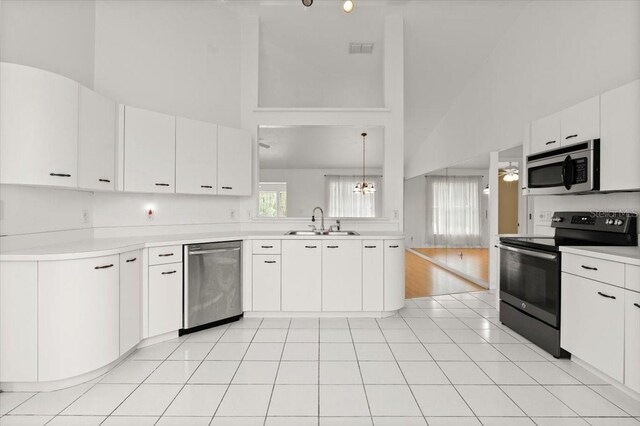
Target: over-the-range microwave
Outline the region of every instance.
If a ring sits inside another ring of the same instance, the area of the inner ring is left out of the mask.
[[[594,139],[527,156],[526,168],[527,174],[527,187],[530,194],[556,194],[582,193],[599,190],[600,158],[600,139]]]

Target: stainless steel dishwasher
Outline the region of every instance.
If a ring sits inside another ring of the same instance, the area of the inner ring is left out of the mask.
[[[239,319],[242,315],[242,304],[241,273],[242,245],[241,241],[184,245],[185,268],[184,273],[183,302],[183,334]]]

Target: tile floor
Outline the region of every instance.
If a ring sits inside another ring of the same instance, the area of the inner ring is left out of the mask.
[[[640,425],[640,403],[571,361],[555,359],[498,322],[494,294],[486,291],[408,300],[400,315],[384,319],[247,319],[138,350],[111,372],[89,383],[50,393],[0,393],[0,425],[215,425],[299,425],[406,425],[515,426]]]

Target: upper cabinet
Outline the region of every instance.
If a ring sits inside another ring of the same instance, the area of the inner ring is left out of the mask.
[[[602,129],[601,168],[601,190],[605,191],[620,190],[635,190],[640,189],[640,170],[637,166],[637,160],[640,156],[640,79],[631,83],[605,93],[601,97],[601,123]]]
[[[16,64],[2,63],[0,67],[0,118],[0,182],[14,184],[45,185],[63,187],[76,187],[78,183],[77,169],[78,123],[78,98],[79,84],[67,78],[45,71]]]
[[[217,150],[218,126],[211,123],[176,117],[176,192],[192,194],[217,194]]]
[[[124,190],[134,192],[161,193],[175,193],[175,117],[173,116],[132,107],[126,105],[125,110],[124,137]]]
[[[533,122],[531,128],[531,153],[540,152],[560,147],[561,143],[560,118],[560,113],[556,113]]]
[[[250,133],[245,131],[224,126],[218,126],[218,194],[223,195],[251,195],[252,191],[252,141]]]
[[[561,145],[567,145],[593,139],[600,138],[600,97],[596,96],[564,110],[561,113]]]
[[[98,190],[115,190],[116,119],[116,103],[109,99],[80,85],[79,98],[78,161],[78,187],[85,189]]]

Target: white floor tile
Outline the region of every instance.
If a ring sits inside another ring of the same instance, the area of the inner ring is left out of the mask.
[[[339,360],[355,360],[356,356],[353,345],[352,343],[320,343],[320,360],[324,361]]]
[[[362,329],[352,329],[351,331],[352,337],[354,342],[359,343],[385,343],[385,337],[379,329],[368,329],[364,328]]]
[[[284,343],[252,343],[249,347],[245,355],[244,360],[262,360],[260,361],[269,360],[280,360],[283,352]]]
[[[362,379],[358,363],[355,361],[321,361],[319,364],[319,376],[320,384],[362,384]]]
[[[385,339],[390,343],[417,343],[420,342],[412,330],[407,328],[408,329],[384,328],[383,332]],[[418,331],[433,331],[431,330],[415,330]]]
[[[494,344],[493,346],[510,360],[513,361],[546,361],[546,359],[536,352],[524,344]]]
[[[432,358],[437,361],[467,361],[471,359],[461,350],[459,346],[455,344],[426,344],[424,345]]]
[[[59,413],[88,390],[92,386],[89,384],[84,384],[65,389],[51,392],[46,392],[38,393],[15,408],[9,413],[19,415],[55,415]]]
[[[199,417],[189,416],[164,416],[159,419],[155,426],[208,426],[212,416]]]
[[[212,417],[219,405],[227,388],[225,385],[188,385],[181,390],[175,399],[168,408],[164,415],[167,416],[207,416]]]
[[[233,384],[273,384],[275,381],[276,375],[278,368],[279,362],[275,361],[243,361],[240,365],[232,381]]]
[[[284,350],[282,356],[282,360],[289,360],[293,361],[300,360],[318,360],[319,356],[319,343],[291,343],[287,342],[284,347]]]
[[[530,419],[526,417],[480,417],[479,419],[484,426],[535,426],[534,422]]]
[[[88,416],[84,415],[82,416],[57,416],[47,423],[47,426],[97,426],[101,424],[107,418],[104,416]],[[1,419],[0,424],[4,425]]]
[[[454,318],[454,316],[451,312],[446,309],[442,308],[431,308],[427,309],[423,309],[423,310],[427,315],[429,317],[433,319],[438,318]]]
[[[484,318],[463,318],[460,320],[470,328],[476,330],[480,330],[485,329],[492,328],[493,324],[488,320]]]
[[[414,330],[415,334],[421,343],[453,343],[452,339],[443,331],[439,329],[427,329],[425,330]]]
[[[379,329],[378,323],[377,323],[376,319],[372,318],[349,318],[348,323],[349,321],[349,326],[352,330],[355,329]]]
[[[217,343],[206,358],[206,360],[241,360],[249,347],[249,343]]]
[[[164,360],[169,357],[174,350],[181,344],[177,342],[164,342],[145,347],[137,350],[127,359],[130,360]]]
[[[145,383],[178,383],[182,384],[187,382],[190,377],[196,370],[200,363],[200,361],[164,361],[145,381]]]
[[[0,415],[3,415],[9,412],[30,398],[34,395],[34,393],[26,392],[2,392],[0,395]]]
[[[579,415],[587,417],[592,416],[596,417],[601,416],[625,416],[626,413],[586,386],[547,386],[546,388]]]
[[[590,425],[595,426],[636,426],[640,425],[640,421],[633,418],[628,418],[601,417],[597,418],[587,418],[585,419]]]
[[[167,384],[142,384],[115,410],[114,415],[137,416],[157,416],[161,415],[178,393],[182,387],[181,385]]]
[[[158,416],[109,416],[100,426],[151,426],[155,425],[158,420]]]
[[[393,354],[387,344],[377,343],[356,343],[355,346],[358,360],[363,361],[393,361],[394,359]]]
[[[432,361],[423,362],[407,361],[400,361],[399,365],[406,379],[409,384],[450,384],[450,382],[438,365]]]
[[[508,359],[498,351],[490,344],[459,344],[459,346],[472,360],[477,361],[508,361]]]
[[[434,318],[433,321],[437,326],[444,330],[471,330],[462,320],[455,318]]]
[[[415,304],[419,307],[423,309],[428,309],[441,308],[443,307],[440,303],[433,299],[426,298],[424,299],[414,299]]]
[[[415,330],[426,329],[438,329],[439,325],[430,318],[405,318],[405,321],[411,329]]]
[[[314,416],[306,417],[294,417],[296,416],[284,417],[273,416],[266,418],[265,426],[318,426],[319,418]]]
[[[578,416],[573,411],[542,386],[502,386],[501,389],[530,417],[534,416],[549,417]]]
[[[482,337],[472,330],[468,329],[450,329],[445,331],[449,338],[456,343],[486,343]]]
[[[260,325],[260,328],[283,329],[288,329],[292,320],[288,318],[265,318]]]
[[[266,416],[266,414],[273,386],[271,385],[230,385],[215,416],[246,416],[250,417],[261,416]]]
[[[108,373],[99,381],[102,383],[142,383],[163,361],[146,361],[126,360]]]
[[[213,347],[214,343],[210,342],[208,343],[196,342],[192,342],[188,340],[182,344],[169,356],[168,360],[178,360],[182,361],[193,360],[203,360]]]
[[[289,332],[287,336],[287,342],[312,343],[319,341],[319,329],[289,329]]]
[[[534,385],[538,383],[517,366],[513,363],[507,362],[477,362],[478,366],[498,385]]]
[[[225,328],[221,328],[217,327],[190,334],[187,337],[187,342],[195,342],[212,343],[217,342],[227,329]]]
[[[205,361],[200,364],[195,372],[189,379],[188,383],[193,384],[229,384],[231,381],[241,361]]]
[[[539,383],[545,385],[580,384],[577,380],[551,362],[516,362],[517,367],[518,366]]]
[[[312,361],[282,361],[279,366],[278,372],[276,380],[276,384],[318,384],[319,371],[318,370],[319,366],[318,362]]]
[[[418,308],[405,307],[405,308],[400,309],[399,313],[402,317],[407,318],[420,318],[427,317],[427,316],[422,309]]]
[[[241,319],[228,325],[229,329],[255,329],[259,328],[263,320],[262,318],[241,318]]]
[[[455,317],[460,318],[480,318],[481,316],[480,314],[471,309],[466,308],[464,309],[448,309]]]
[[[524,416],[524,414],[507,396],[498,386],[488,385],[457,385],[456,388],[468,405],[478,417],[487,416]]]
[[[493,384],[493,381],[473,362],[445,361],[438,361],[438,364],[452,384]]]
[[[386,361],[361,361],[359,364],[363,379],[364,384],[407,384],[402,373],[396,362]]]
[[[474,417],[426,417],[426,422],[427,420],[429,426],[483,426],[478,419]]]
[[[628,394],[610,385],[605,386],[591,386],[592,389],[605,398],[616,405],[627,413],[632,416],[640,416],[640,400],[633,398]]]
[[[570,360],[555,360],[554,364],[581,382],[588,385],[605,385],[609,384],[603,379],[597,376],[578,364]]]
[[[587,422],[581,418],[577,417],[565,417],[561,418],[553,417],[534,417],[532,419],[537,426],[590,426]]]
[[[102,415],[107,416],[114,410],[134,391],[137,386],[136,384],[97,384],[85,393],[62,412],[63,415]]]
[[[319,417],[319,425],[322,426],[373,426],[372,419],[371,417]]]
[[[45,425],[48,421],[52,419],[52,416],[47,416],[15,415],[8,415],[0,418],[0,425],[5,426],[41,426]]]
[[[325,329],[345,329],[349,327],[348,322],[346,318],[320,318],[320,328]]]
[[[210,425],[211,426],[264,426],[265,422],[265,417],[214,417]]]
[[[359,416],[370,416],[363,385],[320,385],[319,398],[320,416],[346,416],[350,417]]]
[[[290,329],[303,328],[307,329],[310,328],[319,328],[319,318],[291,318]]]
[[[288,330],[279,328],[262,328],[258,330],[253,339],[253,342],[260,342],[264,343],[273,342],[285,342],[287,336]]]
[[[373,422],[374,426],[395,426],[399,425],[406,426],[427,426],[426,420],[422,417],[373,417]]]
[[[275,385],[268,412],[268,416],[318,416],[318,386],[314,385]]]
[[[438,417],[446,416],[451,417],[462,416],[460,417],[473,416],[472,412],[453,386],[449,385],[412,385],[411,389],[425,417],[433,416]]]
[[[351,334],[349,328],[322,328],[321,324],[320,335],[320,343],[348,343],[352,342]]]
[[[257,329],[251,328],[229,328],[222,336],[219,340],[219,342],[233,343],[240,342],[251,342],[253,338],[257,331]]]
[[[409,327],[403,318],[399,317],[390,317],[377,320],[380,328],[384,330],[389,329],[408,329]]]
[[[372,416],[419,416],[421,413],[408,385],[365,385],[365,389],[367,396]]]
[[[396,360],[401,361],[428,361],[433,360],[429,354],[422,344],[400,343],[390,343],[389,346]]]

